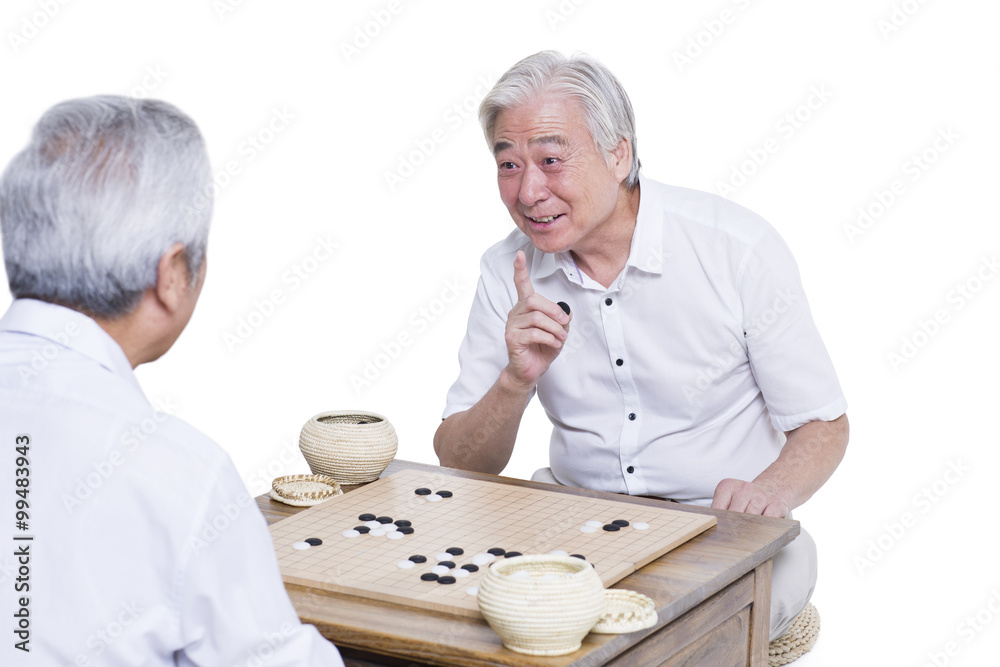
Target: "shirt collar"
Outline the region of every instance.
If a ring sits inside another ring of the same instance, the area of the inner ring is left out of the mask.
[[[131,365],[119,344],[91,318],[77,311],[58,305],[28,298],[15,300],[0,320],[0,332],[6,331],[25,334],[49,340],[62,347],[79,353],[94,361],[107,370],[127,381],[141,393],[141,389],[136,379]]]
[[[662,243],[663,235],[661,194],[656,187],[656,183],[649,181],[641,172],[639,176],[640,198],[636,227],[633,236],[627,265],[648,273],[662,274],[663,252]],[[578,269],[569,251],[557,253],[544,253],[536,250],[529,273],[535,278],[547,277],[560,268],[574,283],[579,283]]]

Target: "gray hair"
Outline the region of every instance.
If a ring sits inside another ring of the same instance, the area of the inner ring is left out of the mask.
[[[493,150],[496,119],[501,111],[513,109],[544,93],[560,94],[577,100],[581,103],[588,126],[597,150],[609,156],[623,138],[629,141],[631,152],[631,167],[625,183],[630,190],[638,184],[640,164],[637,153],[634,113],[627,94],[618,80],[601,62],[581,52],[568,57],[551,49],[531,55],[517,63],[504,74],[482,101],[479,111],[479,117],[489,148]]]
[[[133,312],[145,290],[156,285],[159,258],[175,243],[182,243],[193,286],[204,259],[212,210],[210,165],[202,136],[194,122],[177,108],[162,101],[114,96],[98,96],[63,102],[48,110],[36,124],[27,147],[14,157],[0,180],[0,230],[10,291],[15,298],[30,297],[71,307],[96,317],[113,318]]]

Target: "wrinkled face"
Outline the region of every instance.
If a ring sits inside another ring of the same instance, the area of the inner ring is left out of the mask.
[[[628,172],[627,160],[609,159],[598,151],[586,123],[581,105],[573,99],[551,94],[544,94],[517,108],[500,112],[496,120],[494,132],[494,154],[498,169],[498,181],[501,198],[515,223],[540,251],[552,253],[572,250],[584,253],[592,251],[599,242],[603,225],[609,221],[616,211],[622,183]]]

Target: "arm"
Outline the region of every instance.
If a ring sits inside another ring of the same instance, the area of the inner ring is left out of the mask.
[[[724,479],[717,486],[711,507],[761,515],[783,517],[810,498],[830,477],[844,456],[848,442],[849,432],[848,415],[844,414],[832,421],[812,421],[786,433],[787,440],[777,459],[751,482],[733,479]]]
[[[491,388],[472,408],[449,416],[439,427],[434,438],[434,448],[442,466],[498,474],[506,465],[511,455],[522,415],[536,385],[559,353],[566,338],[571,317],[556,304],[535,293],[531,284],[524,253],[518,250],[514,264],[514,278],[518,300],[508,315],[505,334],[508,362]]]

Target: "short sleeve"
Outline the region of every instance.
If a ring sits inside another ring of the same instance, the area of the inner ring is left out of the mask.
[[[502,271],[496,270],[491,260],[492,252],[488,251],[481,262],[481,274],[470,313],[466,335],[459,349],[460,374],[448,393],[443,419],[472,407],[484,396],[500,375],[508,360],[505,335],[507,317],[514,304],[512,293],[513,268],[508,281]]]
[[[769,411],[772,425],[779,431],[790,431],[810,421],[830,421],[845,413],[847,405],[831,360],[813,319],[801,282],[797,266],[788,247],[774,230],[767,230],[747,252],[739,276],[739,288],[743,310],[742,318],[751,368]]]
[[[179,615],[184,649],[178,654],[178,664],[186,667],[243,664],[253,656],[265,656],[268,667],[344,666],[338,650],[312,626],[301,623],[289,599],[281,578],[272,541],[263,516],[227,457],[207,493],[204,509],[196,521],[184,553],[187,559],[179,577]]]

